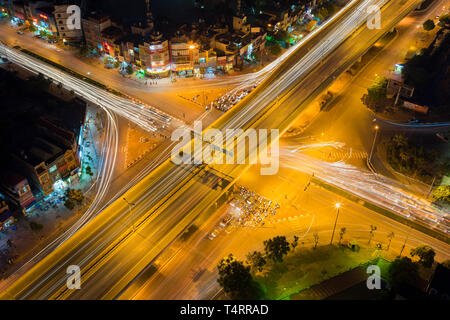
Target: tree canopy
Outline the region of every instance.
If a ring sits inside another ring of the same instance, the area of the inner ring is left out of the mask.
[[[435,28],[435,24],[433,20],[431,19],[429,19],[423,23],[423,29],[426,31],[430,31],[434,29]]]
[[[433,198],[438,201],[450,202],[450,185],[443,185],[438,187],[437,187],[433,193]]]
[[[271,50],[271,54],[275,55],[273,56],[278,56],[282,53],[282,49],[280,44],[275,42],[275,44],[274,42],[270,49]]]
[[[289,242],[287,241],[285,236],[278,236],[271,239],[267,240],[263,242],[265,249],[266,256],[270,259],[275,262],[282,262],[283,260],[283,256],[287,254],[290,250]]]
[[[225,293],[232,299],[246,300],[259,299],[263,296],[261,288],[253,279],[250,273],[250,266],[245,266],[243,262],[238,260],[231,254],[227,257],[222,259],[217,266],[219,275],[218,282],[222,287]]]
[[[389,267],[388,272],[388,276],[390,285],[393,290],[397,292],[406,286],[408,286],[416,282],[419,278],[418,266],[407,257],[401,257],[394,260]]]
[[[388,81],[386,78],[382,77],[377,77],[372,85],[367,89],[369,97],[377,101],[378,101],[382,100],[386,98],[386,92]]]
[[[411,256],[418,256],[419,258],[419,263],[423,265],[424,267],[429,268],[433,265],[435,254],[435,253],[434,249],[426,245],[422,245],[410,250]]]
[[[444,24],[450,24],[450,15],[448,14],[444,14],[440,16],[439,21],[440,22]]]
[[[253,270],[258,270],[256,271],[262,272],[264,267],[266,264],[266,260],[264,256],[261,252],[257,251],[255,251],[253,252],[248,254],[246,258],[247,258],[247,263],[250,264]]]

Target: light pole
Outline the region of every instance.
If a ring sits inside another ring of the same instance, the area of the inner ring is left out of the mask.
[[[376,142],[379,129],[379,127],[377,124],[374,128],[375,130],[375,134],[371,150],[369,158],[369,162],[371,162],[372,156],[374,151],[375,145]]]
[[[333,241],[335,230],[337,223],[338,218],[340,211],[341,204],[340,203],[336,203],[335,206],[337,208],[337,212],[335,221],[334,225],[331,239],[330,244],[331,246]]]
[[[125,198],[122,199],[128,204],[129,208],[130,216],[130,220],[132,215],[131,212],[132,214],[132,207],[136,205],[135,204],[130,202]],[[133,232],[135,231],[134,224],[135,223],[131,223],[132,230]]]

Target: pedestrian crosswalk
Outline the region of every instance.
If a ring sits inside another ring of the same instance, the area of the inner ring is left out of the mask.
[[[326,160],[331,161],[329,160],[335,161],[353,159],[361,159],[363,160],[367,158],[367,154],[366,152],[356,151],[349,149],[351,150],[338,150],[329,152],[325,152],[324,151],[323,156]]]
[[[306,223],[304,218],[308,218],[310,221],[311,217],[312,216],[308,213],[304,213],[306,214],[299,214],[290,216],[278,217],[273,218],[275,219],[270,219],[267,224],[270,225],[284,224],[288,224],[289,225],[291,229],[298,230],[305,228]]]

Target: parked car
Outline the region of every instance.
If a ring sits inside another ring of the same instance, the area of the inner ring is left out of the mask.
[[[21,35],[25,34],[21,31],[17,31],[17,34]]]

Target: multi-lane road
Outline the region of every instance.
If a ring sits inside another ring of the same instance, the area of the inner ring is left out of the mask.
[[[125,200],[120,199],[113,203],[92,221],[16,282],[3,293],[2,297],[14,299],[79,298],[116,298],[137,275],[180,235],[187,226],[222,194],[222,188],[218,187],[219,177],[228,176],[231,181],[237,178],[247,169],[245,165],[216,165],[199,168],[193,165],[176,166],[168,160],[124,195]],[[269,76],[266,80],[235,108],[212,125],[216,128],[223,129],[232,128],[276,128],[285,131],[306,104],[328,81],[341,72],[364,52],[372,44],[417,5],[420,1],[361,1],[353,2],[324,29],[295,52]],[[363,25],[368,16],[367,9],[369,5],[377,4],[381,6],[387,3],[383,9],[384,25],[382,30],[370,30],[358,27]],[[70,265],[79,265],[82,271],[82,289],[74,291],[66,290],[66,268]]]

